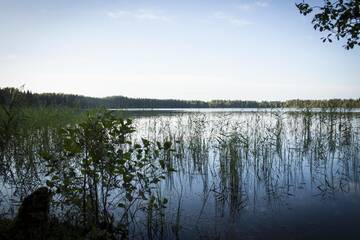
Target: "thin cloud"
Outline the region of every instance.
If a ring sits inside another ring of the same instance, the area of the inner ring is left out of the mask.
[[[244,3],[245,4],[239,4],[238,3],[237,8],[241,10],[248,11],[252,9],[253,7],[253,5],[252,4],[248,4]]]
[[[255,1],[251,3],[243,3],[236,5],[237,9],[244,11],[249,11],[253,10],[257,8],[265,8],[269,6],[269,2],[267,1]]]
[[[256,1],[255,4],[256,6],[264,8],[264,7],[268,7],[269,5],[269,3],[265,1]]]
[[[158,11],[150,9],[136,9],[138,10],[126,11],[128,10],[110,11],[106,12],[106,15],[111,18],[116,19],[126,19],[126,18],[130,19],[143,20],[162,21],[168,21],[171,19],[170,18],[166,16],[160,11]]]
[[[108,17],[116,19],[119,18],[123,17],[129,14],[129,12],[127,11],[115,11],[117,12],[112,11],[108,11],[107,13],[106,11],[106,14]]]
[[[245,19],[240,18],[229,15],[223,12],[219,12],[221,11],[214,13],[213,17],[216,19],[224,21],[228,23],[239,27],[246,26],[254,24],[252,22]]]

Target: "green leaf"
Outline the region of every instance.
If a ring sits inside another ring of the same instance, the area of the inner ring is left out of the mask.
[[[122,208],[126,208],[126,205],[124,203],[120,203],[119,202],[118,207]]]
[[[162,160],[159,160],[160,165],[162,169],[165,169],[165,161],[161,159]]]
[[[46,184],[47,186],[51,188],[54,187],[54,183],[52,181],[48,180],[47,179]]]
[[[131,202],[132,200],[133,202],[133,196],[131,194],[127,193],[126,196],[127,200]]]
[[[165,150],[169,150],[171,148],[172,144],[173,143],[169,141],[165,141],[167,142],[164,142],[164,148]]]
[[[46,151],[42,151],[39,153],[40,157],[41,157],[47,161],[51,160],[52,159],[52,155],[48,152]]]

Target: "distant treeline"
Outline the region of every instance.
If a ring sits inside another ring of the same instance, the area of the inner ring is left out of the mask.
[[[19,103],[23,106],[35,107],[54,106],[60,106],[82,108],[93,108],[97,107],[114,108],[275,108],[279,107],[320,108],[332,108],[336,107],[351,108],[360,108],[360,99],[341,99],[319,100],[289,100],[281,102],[282,101],[247,101],[237,100],[233,101],[227,100],[195,101],[167,99],[168,100],[140,98],[130,98],[122,96],[116,96],[101,98],[89,97],[71,94],[45,93],[39,94],[28,91],[24,91],[14,88],[0,88],[0,104],[10,104],[15,95]]]

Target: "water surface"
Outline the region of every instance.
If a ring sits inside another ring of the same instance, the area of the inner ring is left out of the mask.
[[[174,154],[170,161],[176,172],[169,174],[164,182],[158,186],[157,193],[169,200],[164,217],[149,235],[143,222],[144,216],[139,216],[130,237],[137,239],[148,238],[177,239],[360,239],[360,229],[357,224],[360,218],[360,114],[358,110],[331,109],[324,111],[320,109],[188,109],[157,109],[149,111],[141,109],[129,109],[120,113],[124,116],[133,117],[137,131],[132,137],[134,141],[139,141],[143,136],[152,141],[173,141]],[[23,195],[42,182],[37,176],[43,171],[41,161],[35,156],[29,159],[33,165],[16,171],[16,181],[9,181],[3,177],[2,200],[1,206],[4,213],[8,211],[8,207],[17,196]],[[37,132],[24,142],[19,142],[12,152],[6,153],[12,158],[17,147],[26,146],[37,139],[48,145],[54,144],[51,140],[51,130]]]
[[[168,139],[177,142],[176,149],[178,156],[173,159],[174,166],[177,170],[162,187],[162,193],[170,199],[167,211],[168,231],[182,238],[261,239],[336,239],[340,238],[357,239],[360,234],[357,225],[360,213],[359,173],[360,121],[358,111],[331,111],[323,112],[318,109],[310,111],[266,110],[253,109],[239,110],[201,110],[182,111],[172,115],[141,116],[137,111],[136,125],[139,130],[138,134],[155,141]]]

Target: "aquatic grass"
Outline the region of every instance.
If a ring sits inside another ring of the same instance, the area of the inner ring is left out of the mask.
[[[154,209],[148,208],[149,215],[129,217],[129,221],[137,220],[136,226],[127,230],[135,237],[143,230],[147,233],[143,236],[151,235],[167,239],[176,238],[191,230],[198,216],[201,216],[197,230],[205,231],[201,225],[210,220],[219,225],[216,231],[222,231],[219,220],[229,219],[235,223],[245,214],[257,214],[262,209],[283,208],[305,194],[324,200],[334,200],[341,194],[351,194],[360,189],[360,170],[359,166],[360,134],[359,114],[334,110],[327,110],[323,112],[315,112],[310,109],[305,109],[301,112],[286,113],[282,112],[228,113],[183,113],[175,115],[164,115],[135,117],[134,123],[138,131],[129,137],[134,141],[145,137],[154,142],[163,143],[170,140],[174,142],[172,146],[174,153],[169,157],[164,156],[164,163],[177,170],[167,174],[166,180],[154,189],[161,189],[161,196],[169,198],[169,206],[176,206],[163,211],[163,219]],[[35,128],[13,141],[12,150],[7,153],[8,158],[16,156],[18,172],[14,180],[17,184],[26,186],[26,175],[32,175],[34,179],[30,178],[33,185],[23,188],[32,189],[37,184],[35,179],[41,180],[41,163],[36,155],[28,158],[21,158],[22,154],[30,156],[34,150],[45,149],[56,151],[56,132],[50,127],[35,131]],[[197,204],[199,208],[188,210],[192,203]],[[178,193],[181,189],[181,201]]]

